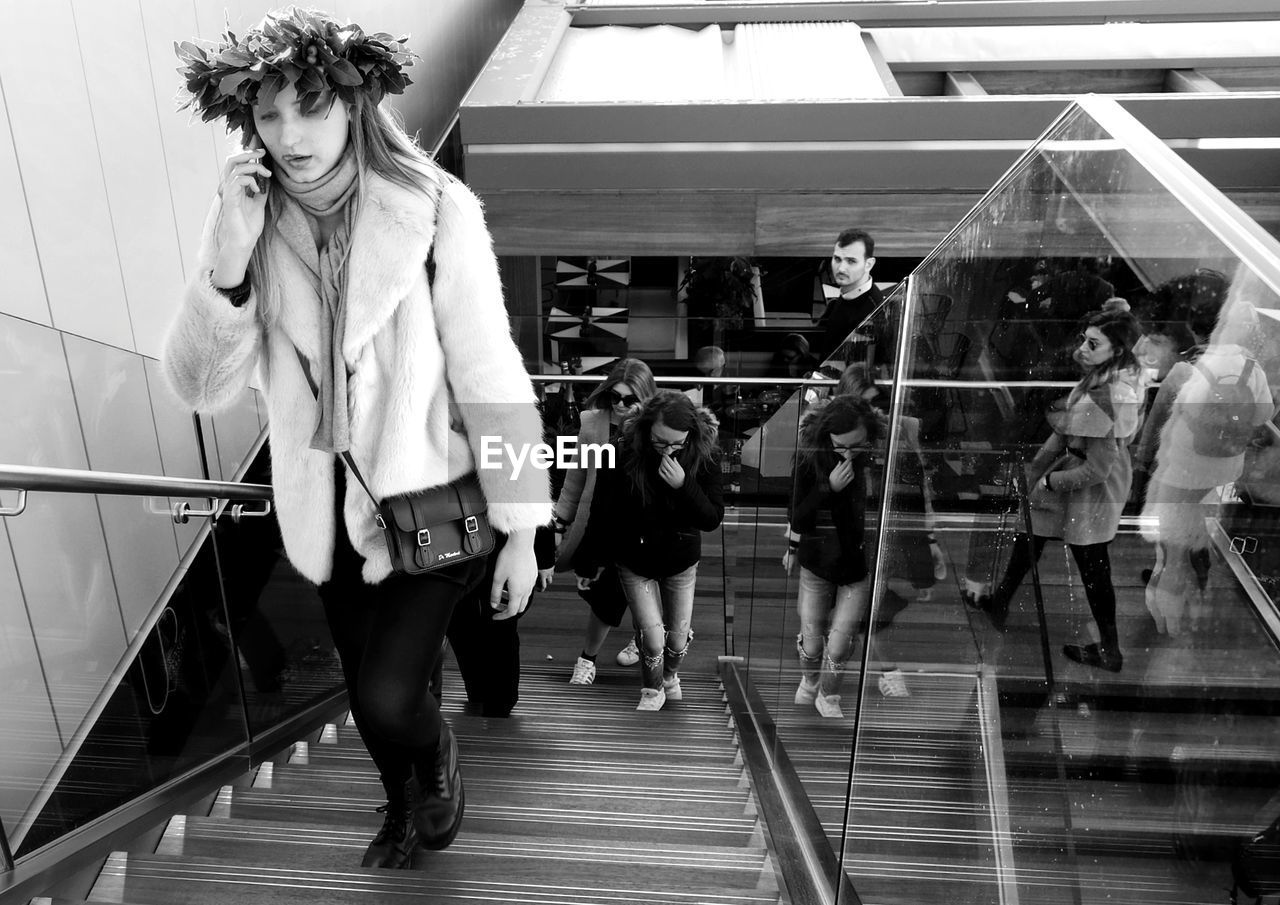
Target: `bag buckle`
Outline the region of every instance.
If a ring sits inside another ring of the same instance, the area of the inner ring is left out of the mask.
[[[428,528],[420,528],[417,533],[417,543],[419,547],[424,547],[431,544],[430,533]]]
[[[468,534],[473,534],[478,532],[478,521],[476,516],[470,516],[466,518],[464,525],[465,529]]]

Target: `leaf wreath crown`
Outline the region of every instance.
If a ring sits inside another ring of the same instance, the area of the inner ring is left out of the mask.
[[[406,50],[407,36],[396,39],[385,33],[368,34],[355,24],[343,25],[316,11],[291,7],[271,15],[239,39],[228,27],[219,43],[186,41],[173,45],[183,64],[178,70],[185,83],[186,98],[178,109],[198,109],[204,122],[225,116],[228,132],[237,128],[252,132],[254,104],[271,104],[280,91],[291,84],[297,92],[302,113],[309,113],[328,89],[349,105],[363,92],[376,106],[386,94],[401,94],[411,81],[403,70],[420,57]]]

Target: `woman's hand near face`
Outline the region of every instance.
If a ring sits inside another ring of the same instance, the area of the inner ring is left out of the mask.
[[[852,460],[846,459],[842,459],[838,465],[832,470],[829,476],[829,482],[832,491],[838,493],[847,488],[852,481],[854,474]]]
[[[681,464],[671,455],[664,455],[659,462],[658,471],[660,477],[673,489],[678,489],[683,486],[686,476]]]
[[[266,150],[260,148],[251,148],[230,155],[224,167],[223,178],[219,189],[222,205],[217,231],[218,256],[213,271],[213,283],[216,287],[230,288],[240,284],[257,241],[264,227],[267,192],[259,192],[255,176],[271,177],[271,172],[261,163]]]

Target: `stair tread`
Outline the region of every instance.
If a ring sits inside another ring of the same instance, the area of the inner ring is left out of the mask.
[[[611,881],[601,886],[561,876],[553,883],[531,882],[529,878],[449,878],[431,869],[442,853],[425,853],[422,870],[390,871],[357,868],[315,869],[204,862],[157,856],[111,856],[93,892],[96,899],[143,905],[198,905],[236,900],[249,902],[364,903],[373,900],[381,902],[479,900],[491,902],[550,903],[580,902],[584,905],[640,905],[645,902],[690,905],[694,903],[777,903],[777,893],[719,887],[717,872],[712,872],[707,883],[671,891],[661,890],[662,877],[650,874],[650,888],[617,889]]]

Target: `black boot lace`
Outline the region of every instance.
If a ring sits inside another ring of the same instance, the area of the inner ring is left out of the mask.
[[[401,805],[394,806],[389,802],[375,809],[375,811],[386,815],[382,827],[375,838],[375,844],[398,838],[404,835],[408,817],[407,809]]]

